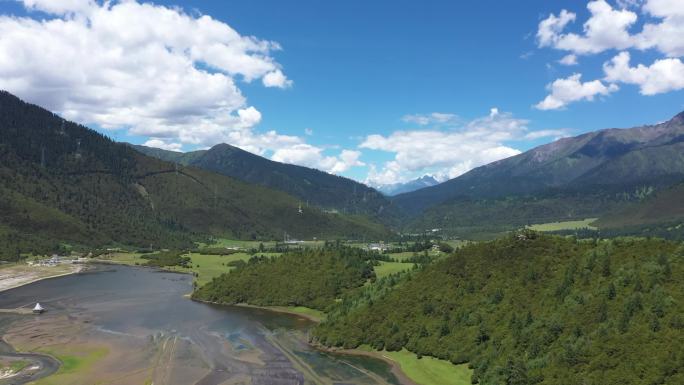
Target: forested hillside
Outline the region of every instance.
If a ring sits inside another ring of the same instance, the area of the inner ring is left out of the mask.
[[[227,144],[219,144],[207,150],[182,153],[141,146],[132,146],[142,153],[162,159],[211,171],[241,180],[285,192],[300,199],[303,204],[316,206],[326,209],[332,209],[351,214],[359,214],[394,219],[398,215],[388,199],[377,191],[363,184],[350,179],[330,174],[316,169],[273,161],[259,156]]]
[[[681,244],[653,239],[578,240],[523,231],[493,242],[471,244],[403,279],[377,297],[358,296],[345,299],[314,332],[316,339],[326,345],[352,348],[365,343],[377,349],[397,350],[406,348],[420,355],[429,355],[460,363],[467,362],[475,368],[473,382],[492,385],[507,384],[583,384],[587,385],[684,384],[684,287],[684,248]]]
[[[600,219],[597,224],[604,228],[608,228],[619,227],[627,225],[648,225],[678,221],[684,222],[684,184],[679,184],[671,188],[660,191],[649,196],[638,203],[630,205],[621,210],[613,212]]]
[[[0,207],[4,208],[0,213],[0,252],[3,258],[13,258],[23,252],[47,252],[59,248],[60,243],[95,245],[116,243],[150,247],[181,247],[209,235],[249,239],[280,238],[286,231],[293,237],[385,237],[388,230],[364,217],[329,214],[313,208],[298,212],[299,201],[289,195],[206,171],[177,165],[143,155],[126,145],[116,143],[92,130],[65,120],[37,106],[25,103],[7,92],[0,92]]]
[[[193,293],[193,298],[201,300],[227,304],[245,303],[262,306],[276,305],[281,306],[304,306],[324,311],[334,304],[336,299],[348,290],[362,286],[374,275],[372,262],[380,255],[356,248],[328,246],[322,249],[311,249],[289,252],[279,257],[254,257],[231,272],[220,276]]]

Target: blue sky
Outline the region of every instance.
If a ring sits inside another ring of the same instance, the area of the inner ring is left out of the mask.
[[[166,21],[161,15],[180,14],[193,21],[204,14],[234,30],[242,38],[253,36],[257,42],[274,42],[279,45],[238,58],[229,55],[213,63],[209,51],[192,63],[198,71],[227,74],[225,80],[199,76],[196,82],[179,87],[179,100],[160,100],[145,107],[156,112],[155,117],[135,119],[130,115],[147,115],[143,108],[125,104],[150,98],[97,75],[86,85],[77,82],[68,96],[53,89],[65,88],[99,66],[108,67],[110,60],[81,65],[77,55],[107,56],[119,42],[102,32],[92,32],[94,42],[80,52],[65,50],[61,60],[75,60],[68,76],[30,65],[22,77],[36,77],[26,84],[16,79],[17,68],[2,68],[17,40],[41,25],[15,25],[6,18],[0,22],[0,30],[23,31],[0,39],[0,86],[121,140],[190,150],[225,141],[277,160],[307,165],[376,184],[408,179],[429,173],[451,178],[473,167],[569,135],[610,127],[626,127],[662,121],[684,110],[684,79],[679,78],[680,46],[665,46],[668,36],[639,35],[645,22],[656,26],[666,22],[684,31],[684,6],[660,0],[609,2],[603,3],[630,22],[625,26],[600,3],[591,14],[586,2],[572,1],[295,1],[182,1],[182,11],[177,11],[178,1],[155,1],[146,8],[129,6],[127,12],[153,15],[139,21],[160,29]],[[86,7],[101,7],[82,0],[27,0],[0,2],[0,14],[18,19],[59,20],[74,23],[92,16]],[[129,64],[114,68],[112,77],[143,88],[150,82],[139,67],[158,65],[145,56],[130,73],[120,74]],[[560,19],[562,9],[575,15],[545,38],[540,35],[540,23],[551,15]],[[569,79],[574,74],[582,74],[557,92],[559,96],[543,106],[539,103],[555,90],[549,85],[558,79]],[[606,73],[605,64],[623,52],[630,55],[629,63]],[[675,69],[670,78],[658,77],[651,65],[664,60]],[[168,45],[163,34],[141,32],[141,40]],[[92,84],[97,81],[108,83],[98,91],[108,94],[106,102],[96,100]],[[36,45],[35,53],[46,52],[40,41],[26,39],[21,45]],[[120,43],[123,57],[134,57],[141,52],[129,52],[128,41]],[[563,65],[557,61],[574,53],[578,65]],[[251,108],[234,120],[217,116]],[[28,49],[13,61],[32,60],[32,51]],[[594,32],[583,32],[583,23],[594,19]],[[276,71],[280,75],[267,87],[265,76]],[[667,19],[657,12],[672,12],[669,5],[680,18]],[[125,16],[117,27],[123,32],[131,28]],[[185,110],[198,119],[189,122],[179,118]],[[157,89],[167,92],[173,76]],[[220,87],[234,86],[238,91],[226,94]],[[163,71],[179,70],[179,78],[185,78],[180,65]],[[45,82],[58,86],[38,92]],[[232,127],[228,135],[216,127]],[[83,94],[75,101],[73,94],[82,89]],[[51,35],[68,32],[52,28]],[[227,43],[223,49],[232,52],[233,46]],[[207,110],[202,102],[218,107]],[[69,46],[69,35],[61,42]]]

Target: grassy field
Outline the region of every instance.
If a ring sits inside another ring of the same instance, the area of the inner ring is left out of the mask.
[[[191,261],[191,268],[185,268],[178,266],[165,267],[166,270],[180,272],[195,273],[197,285],[202,286],[221,274],[231,271],[234,267],[227,265],[231,262],[239,260],[246,261],[253,255],[241,252],[228,255],[209,255],[194,253],[189,254]],[[98,260],[129,265],[144,265],[148,262],[138,253],[129,253],[120,252],[110,254],[105,257],[100,257]],[[258,253],[258,255],[273,256],[279,256],[279,253]]]
[[[380,265],[374,267],[374,270],[378,279],[386,276],[413,268],[416,265],[413,263],[389,262],[380,261]]]
[[[455,365],[447,361],[441,360],[431,357],[423,357],[419,359],[416,355],[406,350],[396,352],[383,352],[383,355],[398,363],[404,373],[411,379],[420,385],[467,385],[471,384],[472,371],[469,369],[467,364]]]
[[[448,244],[451,246],[455,249],[459,248],[468,244],[469,242],[470,241],[462,240],[449,240],[444,242]]]
[[[402,262],[412,257],[418,253],[412,252],[401,252],[399,253],[388,253],[387,255],[392,258],[396,259],[397,261]]]
[[[116,252],[112,253],[98,257],[97,260],[113,262],[128,265],[142,265],[148,261],[140,257],[143,254],[132,252]]]
[[[293,312],[297,314],[301,314],[309,317],[315,320],[319,321],[325,318],[325,313],[319,310],[313,309],[307,307],[301,306],[289,306],[284,308],[285,310]]]
[[[276,245],[276,241],[251,241],[239,240],[225,239],[221,238],[219,239],[215,239],[213,243],[207,245],[205,246],[212,247],[237,248],[245,249],[249,249],[256,248],[258,249],[259,245],[263,243],[264,247],[273,247]]]
[[[202,286],[221,274],[231,271],[234,267],[227,265],[231,262],[241,260],[246,262],[252,255],[245,253],[237,253],[223,256],[219,255],[207,255],[192,253],[190,254],[191,262],[191,269],[175,266],[168,269],[171,270],[185,272],[190,271],[196,274],[196,281],[198,286]],[[274,253],[259,253],[259,255],[277,256],[280,254]]]
[[[592,229],[596,229],[596,227],[590,225],[599,218],[586,218],[588,219],[574,221],[554,222],[547,223],[541,224],[535,224],[528,227],[532,230],[545,232],[554,231],[569,230],[573,230],[585,228]]]
[[[60,385],[73,383],[76,379],[80,379],[84,374],[92,372],[94,365],[108,354],[108,350],[104,348],[82,349],[71,349],[67,347],[58,347],[53,350],[45,349],[40,349],[39,352],[51,355],[59,360],[62,364],[56,373],[34,383],[37,385]]]
[[[204,246],[212,247],[239,248],[246,250],[254,249],[258,249],[261,243],[267,248],[275,247],[278,242],[276,241],[252,241],[238,240],[226,239],[220,238],[222,239],[217,239],[212,243]],[[312,240],[306,240],[299,244],[304,247],[322,247],[326,241],[318,240],[314,241]]]
[[[468,364],[455,365],[447,361],[425,356],[418,358],[415,354],[403,349],[404,350],[391,352],[386,351],[378,352],[384,357],[398,364],[405,375],[419,385],[471,385],[472,370],[468,368]],[[363,345],[356,349],[368,352],[375,352],[369,345]]]

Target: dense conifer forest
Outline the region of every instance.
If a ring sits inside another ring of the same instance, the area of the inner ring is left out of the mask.
[[[381,255],[356,248],[329,245],[321,249],[306,249],[288,252],[279,257],[272,258],[259,256],[252,257],[247,263],[240,264],[236,269],[215,279],[195,292],[192,298],[208,301],[227,304],[245,303],[262,306],[276,305],[289,306],[304,306],[320,310],[328,310],[343,293],[361,286],[374,277],[373,264]]]
[[[352,348],[366,343],[376,349],[397,350],[406,348],[420,355],[428,355],[460,363],[467,362],[475,369],[473,383],[492,384],[679,384],[684,383],[684,297],[684,247],[679,243],[653,239],[580,240],[528,232],[522,232],[491,242],[470,244],[448,257],[395,281],[376,295],[354,295],[346,297],[313,333],[321,344]]]

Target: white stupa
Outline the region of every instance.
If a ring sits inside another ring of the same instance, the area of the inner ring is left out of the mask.
[[[39,304],[41,303],[36,303],[35,307],[33,309],[33,313],[39,314],[45,311],[45,309]]]

